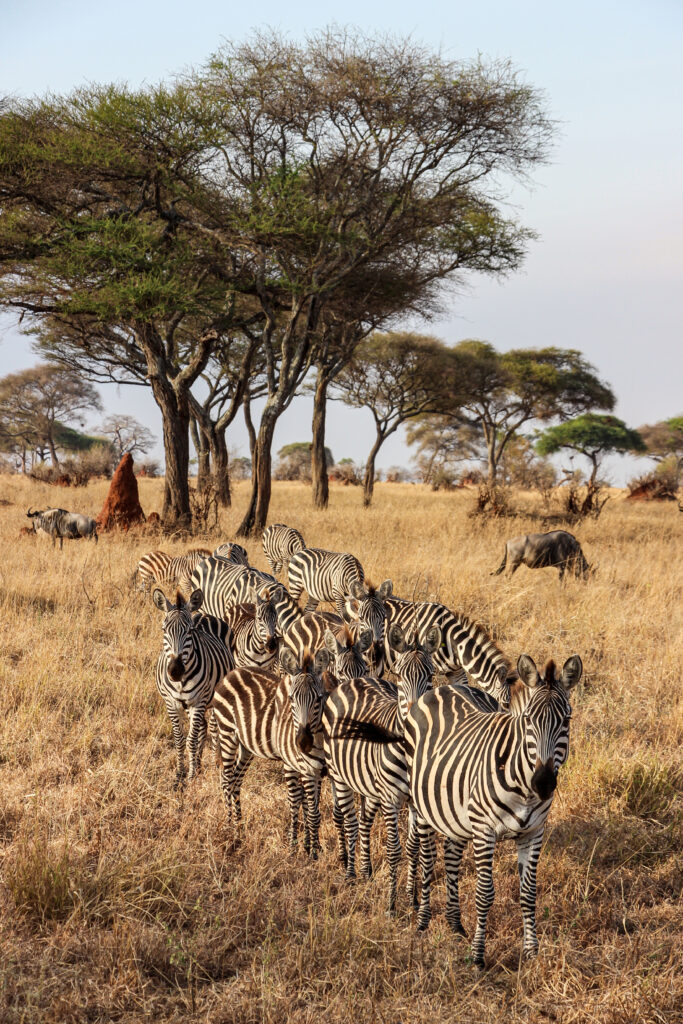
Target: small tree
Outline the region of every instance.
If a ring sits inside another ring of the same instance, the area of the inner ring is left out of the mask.
[[[139,453],[147,453],[154,446],[156,439],[152,433],[132,416],[120,414],[114,414],[107,417],[100,428],[101,433],[112,443],[118,461],[128,452],[132,454]]]
[[[447,417],[431,415],[422,417],[408,427],[406,434],[407,444],[417,446],[417,453],[414,458],[420,478],[423,483],[431,484],[433,489],[452,486],[464,464],[473,461],[477,461],[484,456],[484,442],[481,430],[478,426],[451,420]]]
[[[646,445],[637,431],[627,427],[622,420],[612,416],[587,414],[548,428],[539,438],[536,444],[536,451],[543,456],[552,455],[563,449],[575,451],[585,456],[590,462],[592,467],[589,479],[589,487],[595,488],[601,463],[605,456],[611,453],[643,453]]]
[[[638,430],[645,444],[645,450],[642,454],[653,459],[658,465],[656,470],[664,469],[664,475],[672,477],[677,487],[683,465],[683,416],[678,416],[650,425],[641,426]]]
[[[283,446],[278,453],[279,462],[276,466],[274,475],[276,480],[296,480],[310,482],[311,476],[312,442],[296,442]],[[326,446],[325,451],[325,461],[327,466],[332,466],[334,461],[331,451]]]

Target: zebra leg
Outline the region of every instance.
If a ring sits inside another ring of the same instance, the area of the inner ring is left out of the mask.
[[[520,880],[520,902],[523,916],[524,932],[523,951],[525,959],[532,959],[538,952],[538,942],[536,932],[536,879],[537,865],[543,838],[543,831],[530,836],[521,836],[516,842],[517,848],[518,868]]]
[[[240,822],[242,817],[240,796],[242,783],[248,767],[253,759],[253,754],[246,748],[238,743],[237,746],[237,752],[232,772],[231,787],[231,803],[236,823]]]
[[[309,594],[307,603],[304,610],[305,613],[314,612],[317,608],[319,603],[317,599],[313,599]]]
[[[387,834],[386,842],[387,848],[387,857],[390,873],[390,889],[388,913],[392,918],[396,913],[397,877],[398,867],[401,855],[401,848],[398,827],[398,808],[393,804],[384,804],[382,808]]]
[[[285,779],[287,787],[290,816],[289,845],[292,852],[296,850],[298,834],[298,829],[299,809],[302,805],[304,801],[304,791],[297,772],[290,769],[285,769]]]
[[[347,880],[356,879],[355,860],[355,854],[359,828],[358,819],[355,812],[353,791],[343,783],[337,782],[337,796],[340,808],[343,815],[346,840],[347,854],[346,876]]]
[[[334,779],[330,779],[332,789],[333,807],[333,819],[337,832],[337,846],[339,859],[342,867],[347,868],[347,853],[344,829],[344,814],[339,804]]]
[[[303,782],[303,789],[305,797],[305,837],[304,846],[306,851],[313,860],[317,860],[320,849],[319,833],[321,817],[319,808],[320,790],[321,781],[319,777],[304,777]]]
[[[366,879],[370,879],[372,875],[371,851],[370,844],[372,827],[376,814],[380,807],[380,801],[364,796],[361,801],[361,808],[359,828],[360,846],[360,872]]]
[[[446,839],[444,846],[444,855],[447,889],[446,921],[455,933],[466,938],[467,934],[462,925],[459,898],[459,872],[466,842],[457,841],[452,839]]]
[[[408,862],[408,866],[406,892],[408,900],[415,911],[419,908],[419,903],[417,897],[417,874],[419,855],[419,838],[415,810],[411,805],[409,811],[408,836],[406,842],[406,851]]]
[[[474,964],[482,970],[484,965],[485,935],[487,918],[494,899],[494,890],[492,868],[495,843],[495,835],[476,835],[472,837],[477,878],[475,900],[477,915],[477,923],[472,945],[472,952]]]
[[[428,927],[431,917],[430,895],[432,878],[436,859],[436,847],[435,834],[429,825],[416,815],[417,828],[419,840],[419,860],[421,872],[421,894],[418,912],[418,932],[422,932]]]
[[[174,700],[165,701],[168,714],[172,724],[173,736],[176,753],[176,773],[174,785],[174,790],[182,786],[186,773],[184,753],[185,755],[185,736],[179,713],[179,707]]]
[[[207,729],[205,714],[205,705],[201,704],[189,709],[190,724],[188,733],[187,744],[189,753],[190,769],[187,781],[193,780],[201,767],[201,756]]]
[[[229,821],[232,820],[234,803],[234,781],[238,750],[240,745],[237,735],[233,730],[226,729],[217,733],[217,752],[221,767],[220,783]],[[240,815],[236,815],[238,821]],[[239,807],[239,797],[237,803]]]

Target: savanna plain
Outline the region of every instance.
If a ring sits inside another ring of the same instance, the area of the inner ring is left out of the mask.
[[[495,862],[496,899],[489,920],[486,972],[478,975],[468,962],[468,943],[451,935],[444,918],[445,891],[441,858],[433,897],[434,919],[419,939],[403,890],[397,919],[387,919],[382,823],[374,826],[374,878],[348,885],[337,862],[328,785],[323,784],[322,856],[316,864],[286,849],[287,801],[277,764],[254,762],[243,785],[244,828],[240,842],[228,828],[212,752],[206,747],[202,775],[181,794],[173,793],[174,759],[170,725],[154,684],[154,666],[161,644],[161,617],[148,596],[134,591],[130,580],[139,556],[158,546],[178,555],[193,543],[214,547],[219,536],[184,543],[136,533],[103,535],[98,544],[65,541],[62,553],[40,538],[18,536],[28,508],[57,504],[96,515],[106,496],[106,481],[65,493],[15,476],[0,479],[0,1018],[4,1022],[158,1021],[249,1022],[402,1022],[683,1022],[683,844],[681,544],[683,519],[675,504],[630,504],[616,491],[599,519],[573,528],[598,573],[591,581],[559,583],[556,571],[519,569],[512,579],[488,575],[499,565],[506,537],[548,527],[537,517],[532,496],[519,494],[520,517],[483,523],[469,518],[474,492],[432,493],[417,485],[378,485],[373,507],[363,512],[357,489],[333,487],[328,513],[315,512],[303,484],[275,484],[270,519],[298,527],[310,545],[355,552],[375,582],[390,578],[401,597],[436,598],[483,623],[513,664],[526,651],[539,663],[580,653],[586,674],[573,697],[570,757],[559,778],[538,871],[539,957],[528,964],[520,960],[522,937],[514,843],[500,843]],[[232,539],[249,495],[246,483],[236,487],[233,508],[221,512],[220,540]],[[463,921],[473,931],[475,872],[469,851],[462,876]],[[147,512],[160,509],[163,481],[140,480],[141,502]],[[267,569],[259,540],[246,543],[252,564]]]

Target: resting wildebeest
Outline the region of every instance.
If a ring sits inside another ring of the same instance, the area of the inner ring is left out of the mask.
[[[587,562],[577,539],[567,531],[558,530],[545,533],[537,533],[520,536],[507,541],[504,556],[500,567],[490,575],[500,575],[509,564],[511,576],[522,563],[533,569],[553,566],[558,568],[561,581],[566,570],[573,571],[575,576],[587,578],[592,569]]]
[[[97,544],[98,536],[96,530],[96,521],[90,517],[80,514],[72,513],[60,508],[56,508],[32,512],[29,506],[27,516],[31,518],[34,532],[43,531],[51,536],[53,548],[58,537],[60,541],[60,551],[63,547],[63,538],[76,539],[93,537]]]

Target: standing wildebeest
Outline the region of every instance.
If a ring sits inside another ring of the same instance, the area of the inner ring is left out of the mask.
[[[546,533],[537,533],[520,536],[507,541],[505,552],[501,565],[492,575],[500,575],[509,563],[510,577],[522,563],[530,568],[558,567],[561,581],[566,570],[573,571],[576,577],[582,576],[586,579],[592,570],[585,558],[578,540],[568,531],[557,530]]]
[[[96,521],[92,518],[82,514],[72,513],[60,508],[56,508],[32,512],[29,506],[27,516],[32,519],[33,528],[35,532],[41,530],[51,536],[53,548],[58,537],[60,542],[60,551],[63,547],[63,539],[94,538],[95,542],[99,542],[96,530]]]

